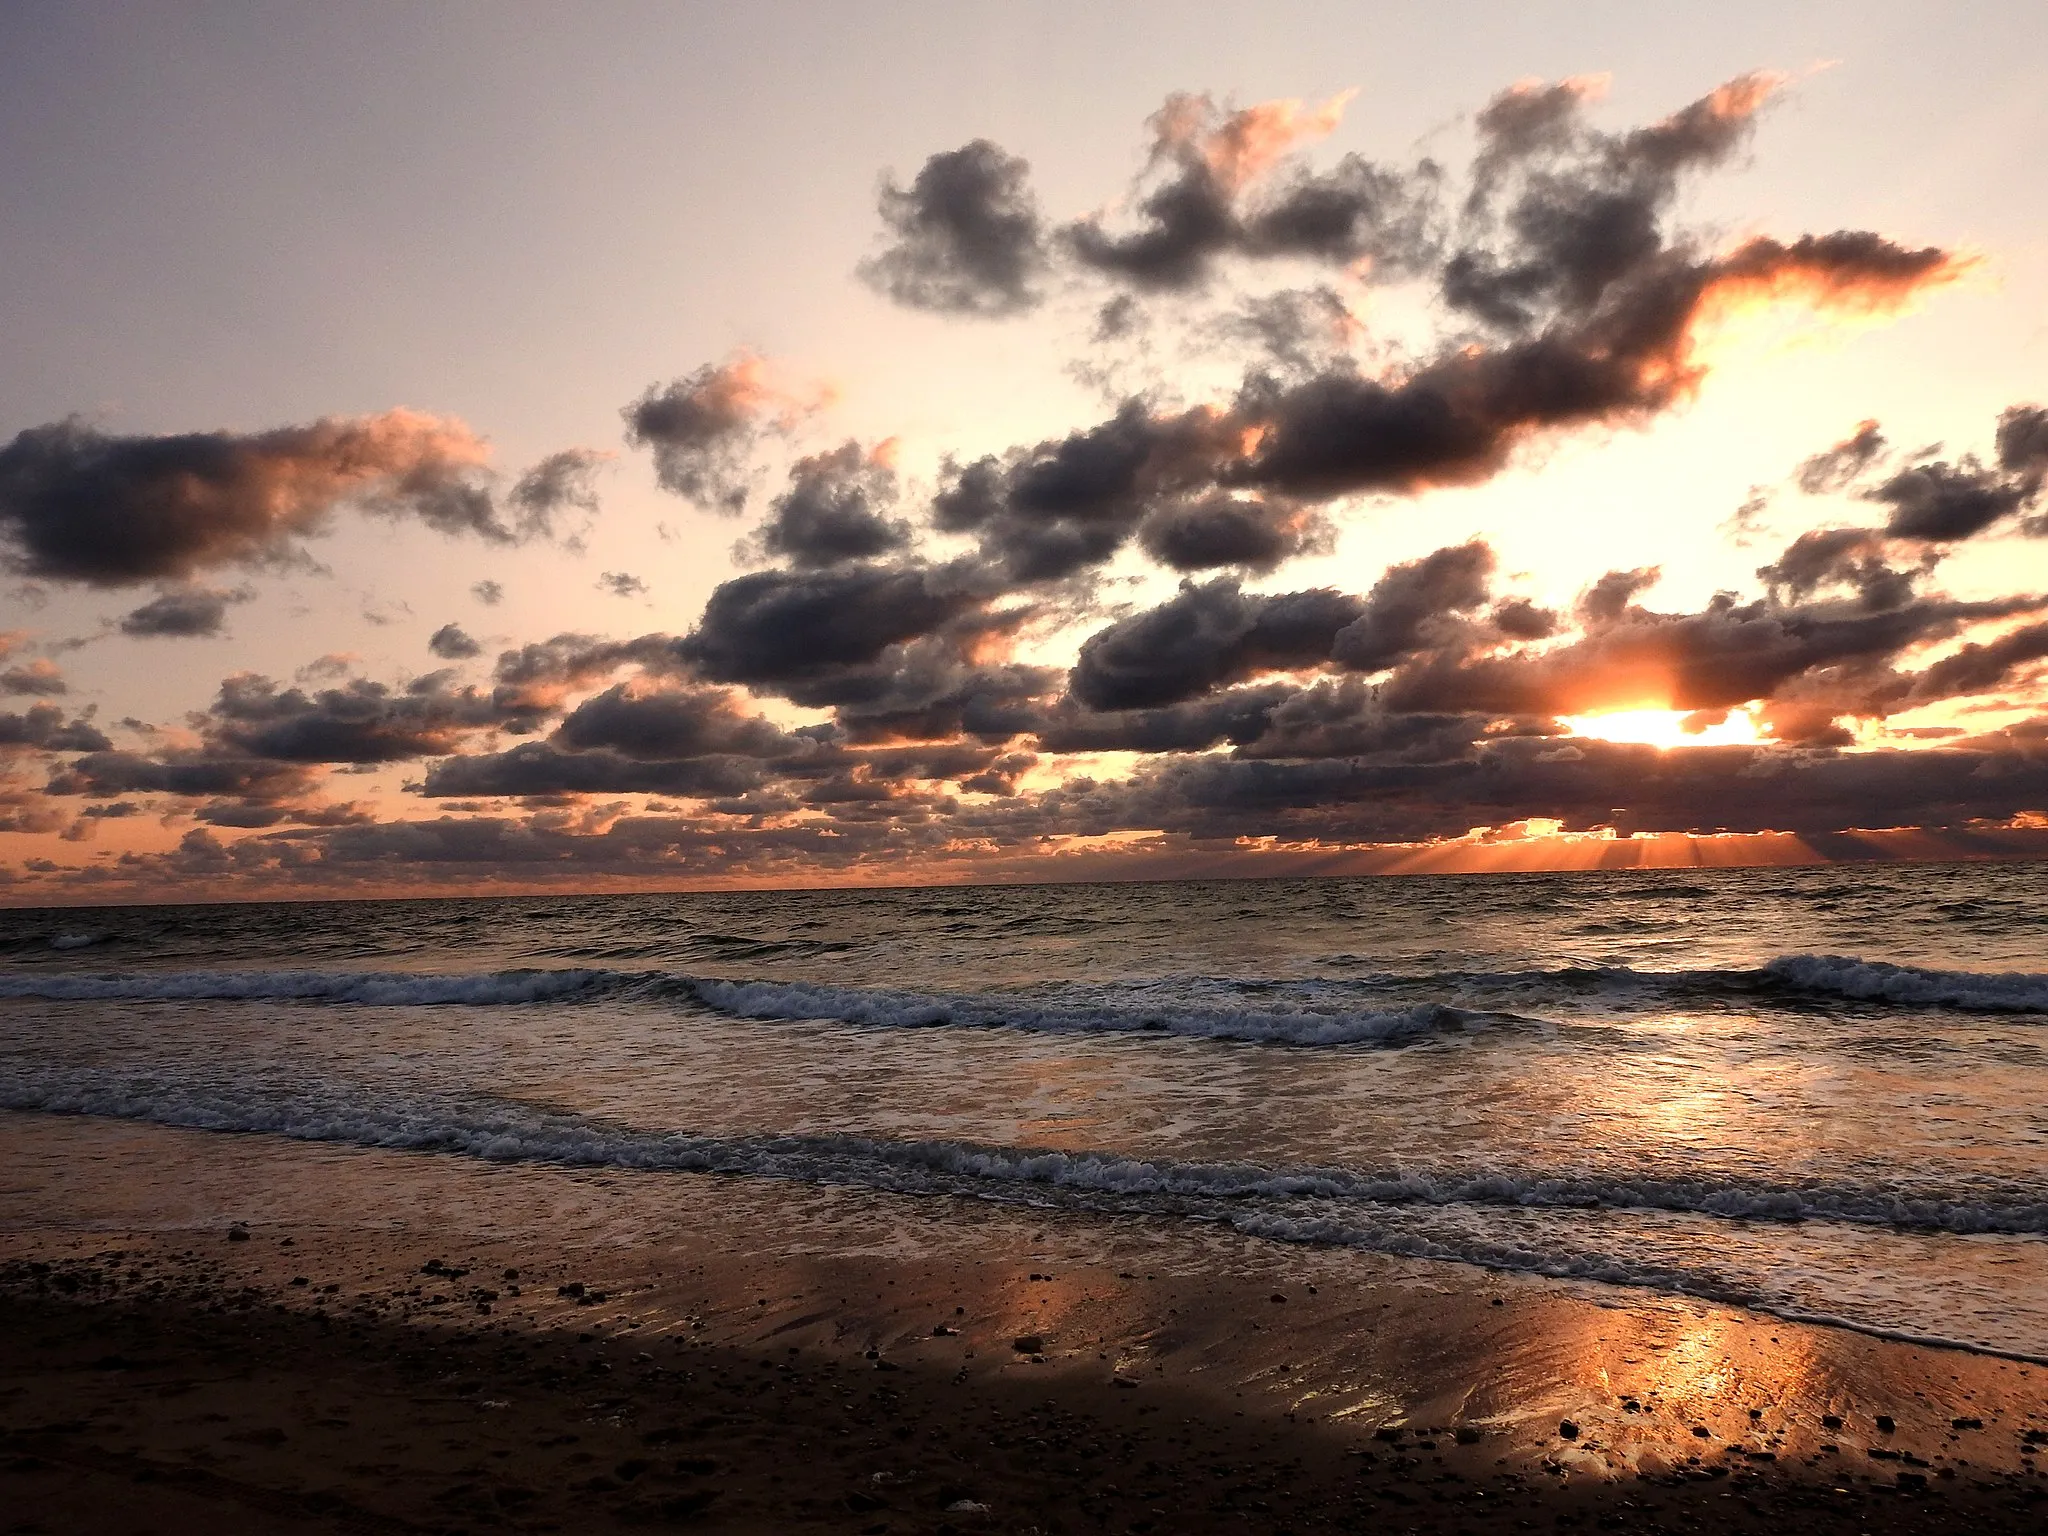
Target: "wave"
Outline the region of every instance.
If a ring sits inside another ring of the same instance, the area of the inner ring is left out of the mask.
[[[1766,1007],[1801,998],[1829,998],[1869,1005],[2014,1013],[2048,1012],[2048,975],[1939,970],[1843,956],[1789,954],[1755,968],[1657,971],[1584,964],[1541,970],[1372,973],[1333,977],[1172,976],[1102,983],[1056,982],[1013,992],[953,993],[842,986],[799,980],[732,979],[661,970],[522,968],[460,973],[287,970],[207,970],[113,973],[38,971],[0,973],[0,999],[176,1001],[285,1001],[391,1006],[504,1005],[586,1001],[612,997],[681,998],[730,1016],[754,1020],[829,1021],[883,1028],[1000,1027],[1055,1033],[1143,1033],[1300,1046],[1397,1045],[1452,1032],[1531,1021],[1589,998],[1652,1007],[1673,1003]]]
[[[696,980],[691,987],[698,999],[721,1012],[752,1019],[829,1020],[886,1027],[1001,1026],[1057,1033],[1141,1032],[1298,1045],[1391,1044],[1480,1023],[1489,1016],[1430,1002],[1392,1011],[1271,1010],[1238,1006],[1204,1007],[1177,1002],[1135,1007],[1113,1002],[1081,1003],[995,995],[949,996],[834,987],[798,982],[740,982]]]
[[[1392,1011],[1334,1012],[1118,1002],[1115,998],[1079,1000],[1001,994],[947,995],[696,977],[677,973],[582,970],[511,970],[465,974],[282,971],[205,971],[103,975],[63,974],[0,975],[0,997],[59,1001],[300,1001],[392,1006],[501,1005],[585,999],[624,994],[684,996],[718,1012],[746,1019],[837,1022],[888,1028],[1003,1027],[1054,1033],[1158,1033],[1216,1039],[1301,1045],[1396,1044],[1477,1023],[1485,1016],[1429,1003]]]
[[[1685,1295],[1890,1337],[2032,1359],[2004,1348],[1823,1312],[1712,1270],[1589,1248],[1570,1233],[1546,1249],[1526,1235],[1475,1224],[1415,1224],[1403,1208],[1528,1209],[1679,1213],[1750,1222],[1826,1221],[1904,1230],[2026,1236],[2048,1231],[2048,1202],[1948,1199],[1883,1188],[1779,1188],[1669,1179],[1265,1167],[983,1145],[947,1140],[889,1140],[855,1134],[722,1136],[653,1131],[500,1101],[457,1100],[297,1083],[285,1097],[180,1085],[53,1074],[0,1077],[0,1109],[101,1116],[179,1127],[519,1163],[656,1173],[687,1172],[742,1175],[914,1195],[949,1195],[1111,1214],[1209,1220],[1264,1239],[1333,1246]]]
[[[1761,968],[1761,975],[1770,983],[1796,991],[1831,995],[1858,1001],[1949,1007],[1972,1011],[2048,1012],[2048,975],[2033,973],[1983,973],[1922,968],[1842,956],[1795,955],[1776,958]]]
[[[478,973],[433,974],[338,971],[198,971],[116,974],[57,973],[0,975],[0,997],[62,1001],[121,1000],[146,1001],[316,1001],[378,1005],[484,1005],[538,1002],[614,990],[631,976],[599,970],[513,970]]]

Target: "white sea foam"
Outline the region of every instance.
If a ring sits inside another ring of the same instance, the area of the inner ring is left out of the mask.
[[[97,941],[97,935],[85,932],[66,932],[57,933],[48,942],[51,949],[66,950],[90,946]]]

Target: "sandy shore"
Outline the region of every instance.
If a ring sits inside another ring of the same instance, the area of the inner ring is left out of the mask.
[[[1229,1232],[703,1176],[640,1176],[479,1163],[53,1117],[0,1115],[0,1531],[705,1530],[709,1531],[986,1532],[1629,1529],[2038,1530],[2048,1518],[2048,1371],[2009,1361],[1875,1340],[1729,1310],[1349,1253],[1271,1246]]]

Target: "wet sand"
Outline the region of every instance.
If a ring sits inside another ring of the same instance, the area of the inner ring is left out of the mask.
[[[725,1178],[514,1167],[78,1119],[0,1114],[0,1530],[127,1532],[698,1529],[710,1531],[986,1532],[1630,1529],[2039,1530],[2048,1518],[2048,1370],[1661,1298],[1495,1276],[1453,1266],[1267,1244],[1226,1231]]]

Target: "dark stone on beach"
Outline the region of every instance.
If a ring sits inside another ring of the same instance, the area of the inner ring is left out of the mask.
[[[1274,1303],[1284,1303],[1287,1299],[1284,1294],[1275,1292],[1270,1297],[1270,1301]]]
[[[1895,1420],[1889,1415],[1879,1414],[1874,1419],[1875,1426],[1880,1433],[1889,1434],[1894,1432],[1896,1428]]]
[[[1560,1422],[1558,1429],[1558,1433],[1561,1438],[1568,1440],[1575,1440],[1579,1437],[1580,1429],[1576,1423],[1568,1419]]]
[[[1841,1415],[1833,1414],[1826,1414],[1821,1417],[1823,1426],[1829,1429],[1841,1429],[1844,1425],[1844,1419]]]
[[[876,1371],[898,1371],[902,1368],[894,1362],[886,1358],[877,1358],[874,1363]]]
[[[1984,1427],[1982,1419],[1977,1417],[1960,1416],[1951,1419],[1951,1428],[1958,1430],[1980,1430]]]
[[[1694,1426],[1691,1431],[1694,1436],[1705,1439],[1712,1437],[1710,1429],[1704,1426]]]
[[[1482,1431],[1475,1426],[1466,1425],[1457,1427],[1454,1432],[1454,1438],[1459,1445],[1469,1445],[1478,1443],[1482,1438]]]
[[[1112,1378],[1114,1387],[1128,1389],[1135,1389],[1140,1385],[1135,1381],[1121,1376]]]
[[[1405,1436],[1405,1427],[1398,1425],[1386,1425],[1378,1428],[1374,1431],[1374,1439],[1386,1442],[1397,1442]]]
[[[941,1324],[933,1327],[931,1336],[940,1337],[957,1336],[958,1330],[945,1325]]]
[[[250,1234],[245,1228],[237,1226],[229,1229],[227,1233],[227,1240],[231,1242],[245,1242],[250,1240]]]
[[[310,1286],[310,1278],[303,1276],[296,1276],[290,1282],[290,1286],[303,1288]]]
[[[1013,1339],[1012,1347],[1015,1352],[1026,1354],[1035,1354],[1042,1353],[1045,1346],[1044,1339],[1038,1335],[1023,1335]]]
[[[1927,1486],[1927,1478],[1923,1473],[1903,1471],[1897,1474],[1896,1485],[1903,1491],[1924,1491]]]
[[[557,1295],[561,1297],[578,1298],[584,1296],[585,1288],[583,1282],[570,1282],[557,1287]]]

